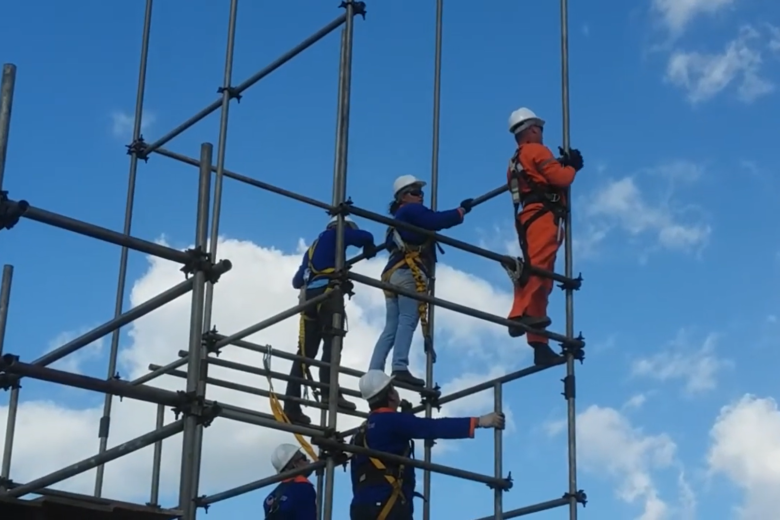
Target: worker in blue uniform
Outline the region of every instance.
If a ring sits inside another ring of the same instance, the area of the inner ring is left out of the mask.
[[[421,387],[426,384],[423,380],[412,375],[408,368],[411,345],[418,323],[422,323],[423,335],[427,342],[429,335],[427,316],[427,303],[385,290],[386,312],[385,328],[377,340],[368,370],[384,370],[387,358],[392,350],[392,373],[399,382]],[[388,262],[382,273],[381,281],[421,294],[427,294],[429,281],[436,261],[436,243],[434,238],[400,228],[388,227],[385,243],[390,254]],[[388,211],[395,219],[431,231],[438,231],[459,225],[472,207],[473,199],[465,199],[456,210],[434,211],[424,205],[424,194],[422,190],[426,183],[411,175],[403,175],[396,179],[393,186],[393,200]]]
[[[362,395],[368,402],[370,410],[369,417],[352,440],[353,444],[380,451],[411,458],[414,453],[413,439],[458,439],[473,438],[476,428],[487,428],[504,429],[505,419],[503,414],[494,412],[479,417],[451,418],[421,418],[408,413],[397,412],[402,400],[393,385],[394,378],[379,370],[370,370],[359,380],[359,388]],[[355,454],[350,460],[353,497],[350,509],[351,520],[413,520],[415,488],[415,472],[413,467],[386,462],[371,457]]]
[[[333,217],[325,229],[304,254],[299,268],[292,281],[293,288],[301,290],[301,303],[321,295],[330,290],[335,270],[337,216]],[[331,298],[302,312],[299,327],[299,344],[298,355],[310,359],[316,359],[321,341],[323,345],[322,361],[330,364],[333,333],[333,317],[336,312],[344,312],[339,307],[340,302]],[[344,217],[345,222],[344,237],[344,246],[362,247],[367,257],[374,256],[377,250],[374,244],[374,237],[370,232],[359,229],[356,223],[348,217]],[[298,360],[293,362],[286,391],[286,397],[301,398],[300,378],[310,377],[310,372],[303,361]],[[306,425],[311,424],[311,419],[303,413],[299,402],[287,399],[284,406],[284,411],[290,421],[297,424]],[[330,367],[320,367],[319,379],[322,384],[328,385],[330,381]],[[339,393],[338,407],[349,410],[356,410],[355,404],[347,400]],[[323,404],[328,405],[329,392],[326,387],[321,393]]]
[[[265,500],[264,505],[265,520],[316,520],[317,515],[316,492],[313,485],[307,478],[312,472],[309,471],[301,475],[283,480]],[[271,460],[277,474],[292,470],[305,468],[310,462],[298,446],[290,444],[280,444],[273,453]]]

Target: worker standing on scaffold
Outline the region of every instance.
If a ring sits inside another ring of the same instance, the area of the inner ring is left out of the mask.
[[[293,288],[301,290],[301,301],[310,300],[331,290],[335,269],[337,217],[333,217],[325,229],[303,255],[302,262],[292,281]],[[310,307],[301,314],[299,330],[299,344],[298,355],[310,359],[316,359],[321,341],[323,344],[322,362],[330,363],[333,337],[333,316],[338,310],[338,302],[331,298],[326,300],[315,307]],[[369,231],[360,230],[355,222],[348,217],[344,217],[345,222],[344,237],[344,246],[362,247],[367,257],[375,256],[376,252],[373,235]],[[286,391],[288,397],[301,397],[301,384],[291,378],[311,377],[309,371],[302,361],[297,360],[293,362]],[[311,423],[310,418],[302,413],[300,403],[287,399],[283,410],[291,422],[306,425]],[[321,384],[330,385],[330,367],[320,367],[319,377]],[[355,404],[346,400],[339,391],[338,408],[356,410]],[[326,387],[321,393],[321,404],[328,405],[329,393]]]
[[[383,370],[388,356],[392,350],[392,373],[398,381],[414,386],[424,387],[425,381],[412,375],[408,369],[410,349],[418,321],[422,321],[424,338],[428,339],[427,304],[409,297],[385,291],[386,305],[386,321],[384,329],[377,341],[369,366],[370,370]],[[389,227],[386,234],[386,243],[390,256],[380,280],[422,294],[428,294],[428,284],[436,259],[436,243],[433,238],[399,228]],[[396,179],[393,186],[394,196],[388,211],[395,219],[427,230],[438,231],[463,223],[464,215],[472,209],[472,199],[465,199],[456,210],[434,211],[423,205],[424,195],[422,188],[427,184],[411,175],[403,175]]]
[[[351,444],[408,458],[414,457],[414,440],[459,439],[473,438],[477,428],[488,428],[503,429],[505,425],[504,414],[493,412],[480,417],[452,418],[422,418],[409,413],[397,412],[402,402],[393,384],[394,379],[382,371],[370,370],[358,381],[361,394],[368,402],[370,410],[369,416],[352,439]],[[350,465],[353,495],[350,511],[350,520],[413,520],[413,500],[415,493],[416,475],[413,467],[381,461],[376,458],[356,454],[351,457]]]
[[[568,209],[568,202],[565,197],[567,188],[573,183],[576,173],[583,168],[583,157],[577,149],[571,149],[566,153],[561,149],[562,158],[554,158],[552,151],[543,144],[543,130],[545,122],[529,109],[524,107],[516,110],[509,117],[509,131],[514,135],[518,149],[509,162],[507,178],[514,205],[515,225],[526,266],[533,266],[553,272],[558,249],[563,239],[563,228]],[[547,314],[548,298],[554,285],[551,279],[526,274],[515,278],[514,301],[508,319],[522,323],[530,328],[542,330],[552,323]],[[534,350],[534,362],[538,365],[547,365],[555,362],[560,357],[550,348],[546,336],[529,332],[527,342]],[[526,332],[519,328],[510,328],[509,333],[511,337],[520,337]]]
[[[283,480],[265,500],[264,505],[265,520],[317,520],[316,492],[313,485],[307,478],[311,473],[309,470],[306,474]],[[281,444],[274,451],[271,458],[271,462],[278,474],[308,466],[310,463],[299,447],[291,444]]]

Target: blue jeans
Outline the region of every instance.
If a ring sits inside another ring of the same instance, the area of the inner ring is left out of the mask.
[[[409,355],[413,338],[419,319],[418,309],[419,301],[400,295],[395,295],[386,299],[386,321],[385,326],[376,343],[369,367],[370,370],[384,370],[388,355],[393,351],[392,364],[392,371],[408,371]],[[415,292],[416,288],[414,277],[409,269],[398,269],[391,276],[389,282],[392,284]]]

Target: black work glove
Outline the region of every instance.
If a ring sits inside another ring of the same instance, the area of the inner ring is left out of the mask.
[[[376,245],[372,243],[363,247],[363,253],[366,259],[370,259],[375,257],[378,253],[378,249]]]
[[[559,160],[560,163],[565,166],[571,166],[577,171],[581,170],[584,166],[584,161],[581,152],[577,149],[570,149],[567,154],[562,147],[559,147],[559,152],[561,153],[561,157]]]
[[[412,413],[413,407],[413,405],[408,401],[404,399],[402,399],[399,406],[401,410],[401,413]]]
[[[467,214],[472,210],[473,206],[473,198],[463,200],[460,204],[460,208],[464,210],[464,214]]]

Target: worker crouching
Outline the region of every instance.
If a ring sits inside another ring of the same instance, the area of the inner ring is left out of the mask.
[[[335,271],[337,217],[333,217],[325,229],[304,254],[300,266],[293,279],[292,284],[295,289],[301,290],[301,301],[311,300],[331,290]],[[330,363],[334,333],[333,324],[334,313],[343,312],[338,300],[330,298],[315,306],[310,307],[301,313],[299,330],[298,355],[310,359],[316,359],[321,341],[323,345],[322,362]],[[285,400],[284,411],[291,422],[304,425],[310,424],[312,420],[302,412],[300,403],[301,393],[300,379],[311,376],[303,361],[297,359],[292,365],[286,395],[289,399]],[[348,217],[344,217],[345,222],[344,237],[344,248],[351,246],[362,247],[365,254],[370,257],[376,254],[373,234],[358,228],[357,224]],[[320,367],[319,374],[320,383],[327,386],[330,382],[330,367]],[[339,391],[338,408],[356,410],[355,404],[345,399]],[[321,393],[323,404],[328,405],[329,392],[326,386]]]
[[[312,473],[310,472],[282,481],[264,501],[265,520],[315,520],[317,516],[316,493],[313,484],[306,478]],[[274,450],[271,460],[277,474],[305,467],[311,464],[299,447],[289,444],[281,444]]]
[[[427,304],[406,296],[385,291],[386,313],[385,327],[378,339],[369,366],[369,370],[384,370],[387,358],[392,350],[392,373],[398,381],[414,386],[425,386],[424,380],[413,376],[408,369],[410,348],[417,325],[422,319],[424,336],[429,337],[427,318]],[[419,294],[427,294],[429,281],[436,259],[436,243],[433,238],[400,228],[389,227],[386,234],[386,244],[390,257],[381,277],[382,281]],[[472,206],[472,199],[465,199],[456,210],[434,211],[424,205],[424,193],[421,189],[427,184],[411,175],[403,175],[396,179],[393,186],[393,200],[388,211],[395,219],[431,231],[438,231],[460,225]]]
[[[458,439],[473,438],[477,428],[488,428],[503,429],[505,425],[504,414],[493,412],[480,417],[424,419],[408,413],[397,412],[402,401],[393,385],[393,378],[382,371],[370,370],[358,381],[361,394],[368,402],[370,410],[369,416],[351,442],[359,446],[409,458],[414,456],[414,440]],[[350,520],[413,520],[414,507],[413,502],[416,482],[415,469],[410,466],[382,461],[376,458],[356,454],[351,457],[350,467],[353,490],[353,498],[350,509]]]
[[[517,149],[509,164],[507,179],[515,208],[515,226],[526,265],[553,271],[558,250],[563,240],[563,228],[568,210],[567,190],[574,180],[576,173],[584,167],[581,153],[574,148],[565,153],[561,148],[562,157],[558,158],[543,144],[543,130],[545,122],[527,108],[520,108],[509,116],[509,130],[515,137]],[[551,279],[531,275],[515,284],[513,305],[508,318],[521,323],[532,329],[543,330],[552,323],[547,314],[548,298],[554,285]],[[559,357],[549,346],[547,338],[540,334],[528,332],[527,342],[534,350],[535,364],[542,365],[553,364]],[[526,332],[518,327],[509,329],[510,337],[520,337]]]

